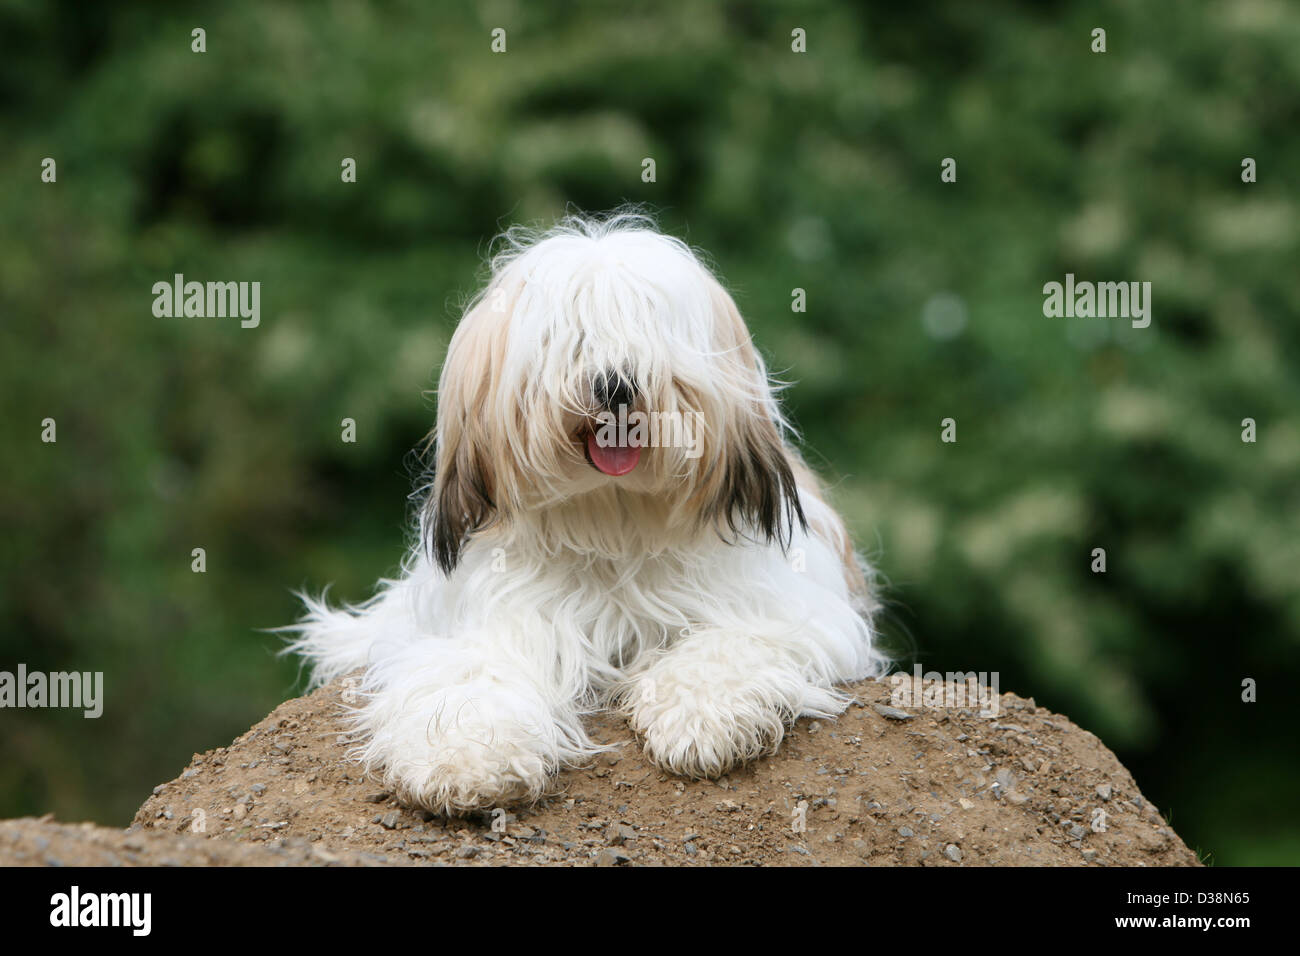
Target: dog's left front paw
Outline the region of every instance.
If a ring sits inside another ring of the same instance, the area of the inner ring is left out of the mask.
[[[631,727],[641,736],[647,757],[662,769],[685,777],[716,778],[736,765],[776,751],[784,737],[788,725],[801,714],[830,716],[841,712],[846,699],[830,688],[810,681],[796,666],[742,635],[723,632],[700,636],[688,645],[676,647],[635,679],[621,699]]]
[[[710,688],[663,677],[641,679],[627,704],[629,723],[641,737],[647,757],[662,770],[693,778],[716,778],[738,764],[775,751],[783,738],[787,722],[793,716],[766,698],[759,688],[737,679],[724,688]]]

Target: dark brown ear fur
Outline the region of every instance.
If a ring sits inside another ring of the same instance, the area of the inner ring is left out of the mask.
[[[732,534],[777,543],[783,550],[789,546],[796,520],[802,529],[808,528],[796,481],[787,452],[774,425],[766,420],[745,427],[741,441],[725,461],[721,492],[715,502],[715,516],[724,519]]]
[[[765,409],[754,408],[739,428],[738,441],[719,465],[722,469],[721,486],[706,511],[713,520],[724,520],[732,534],[777,543],[783,550],[790,545],[796,521],[806,531],[807,526],[790,457],[777,424]],[[710,276],[713,286],[714,305],[719,317],[717,346],[720,352],[734,356],[764,390],[767,386],[765,366],[751,340],[748,330],[732,297]]]
[[[435,475],[434,484],[425,503],[421,524],[427,550],[445,574],[450,574],[458,563],[462,548],[469,536],[490,524],[496,515],[487,472],[472,451],[446,456],[443,468]]]
[[[468,537],[492,524],[498,518],[496,476],[493,471],[492,436],[484,426],[483,418],[503,361],[510,311],[491,308],[487,296],[463,317],[452,338],[439,380],[437,426],[425,453],[433,451],[435,463],[432,487],[422,509],[421,528],[426,550],[444,572],[450,574],[458,562]]]

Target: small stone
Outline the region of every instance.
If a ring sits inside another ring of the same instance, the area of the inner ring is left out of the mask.
[[[872,708],[881,716],[891,720],[904,721],[912,719],[914,715],[902,710],[890,706],[873,703]]]
[[[466,845],[458,848],[455,853],[455,857],[459,859],[471,859],[478,855],[479,850],[476,846]]]
[[[608,847],[600,851],[596,858],[595,865],[599,867],[605,867],[618,865],[630,861],[630,856],[625,852],[615,847]]]
[[[1097,786],[1096,791],[1097,795],[1104,801],[1110,801],[1113,795],[1113,789],[1111,783],[1104,783]]]
[[[383,802],[389,798],[390,794],[385,791],[378,791],[367,794],[363,798],[364,802],[377,804]]]
[[[391,811],[381,816],[376,816],[375,821],[386,829],[396,829],[400,818],[399,811]]]
[[[914,831],[909,826],[901,826],[898,830],[899,835],[905,838],[909,838],[914,835]]]
[[[1089,863],[1094,862],[1097,856],[1097,850],[1092,848],[1087,848],[1082,851],[1082,856],[1085,862]]]
[[[254,794],[260,796],[267,790],[266,785],[258,783],[259,784],[254,784],[250,787],[250,791]]]
[[[607,834],[607,843],[612,846],[617,846],[625,844],[627,840],[632,840],[636,838],[636,831],[631,827],[620,823],[610,827]]]
[[[1075,824],[1070,829],[1069,833],[1070,837],[1077,840],[1082,839],[1087,835],[1088,831],[1082,824]]]
[[[975,805],[973,802],[965,798],[959,798],[958,802],[960,807],[965,810],[971,810]]]
[[[960,848],[954,844],[949,844],[944,850],[944,855],[953,862],[961,862],[963,858],[963,854]]]

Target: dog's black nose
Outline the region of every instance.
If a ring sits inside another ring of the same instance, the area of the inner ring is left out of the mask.
[[[636,397],[636,387],[624,375],[618,372],[610,371],[597,375],[593,383],[593,391],[596,402],[605,409],[615,410],[621,406],[632,407]]]

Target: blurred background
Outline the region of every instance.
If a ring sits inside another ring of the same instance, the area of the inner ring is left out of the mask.
[[[0,816],[46,813],[123,825],[154,785],[176,775],[193,754],[226,743],[303,685],[269,629],[296,617],[291,588],[333,586],[333,597],[357,600],[397,564],[406,541],[411,452],[433,421],[431,388],[460,303],[475,290],[488,240],[507,224],[648,202],[666,229],[709,251],[778,374],[813,462],[888,582],[889,631],[926,669],[1000,671],[1002,686],[1066,714],[1111,746],[1191,847],[1218,865],[1300,861],[1294,714],[1281,709],[1300,677],[1300,217],[1300,8],[1283,0],[1164,4],[1041,2],[883,4],[641,3],[76,3],[0,0],[0,669],[104,671],[105,712],[0,710]],[[261,327],[243,330],[236,319],[155,319],[151,286],[178,273],[190,279],[262,282]],[[1154,323],[1043,317],[1043,285],[1070,272],[1080,279],[1152,282]],[[957,444],[939,442],[944,417],[957,419]],[[1259,703],[1240,701],[1246,677],[1259,680]],[[43,158],[57,159],[57,184],[40,182]],[[57,445],[39,441],[44,418],[57,420]],[[1257,160],[1258,183],[1241,182],[1242,158]],[[940,182],[943,158],[957,159],[957,183]],[[1107,29],[1107,53],[1091,53],[1093,28]],[[341,419],[356,419],[357,443],[341,442]],[[192,28],[205,28],[207,53],[191,53]],[[807,54],[790,51],[793,28],[807,31]],[[357,183],[340,182],[343,158],[356,159]],[[1107,549],[1107,573],[1090,572],[1095,547]],[[191,572],[193,548],[206,548],[207,573]],[[791,312],[792,288],[806,289],[807,312]],[[1258,422],[1258,442],[1242,443],[1244,417]],[[490,50],[495,27],[506,29],[506,53]],[[657,182],[641,181],[643,158],[655,159]]]

